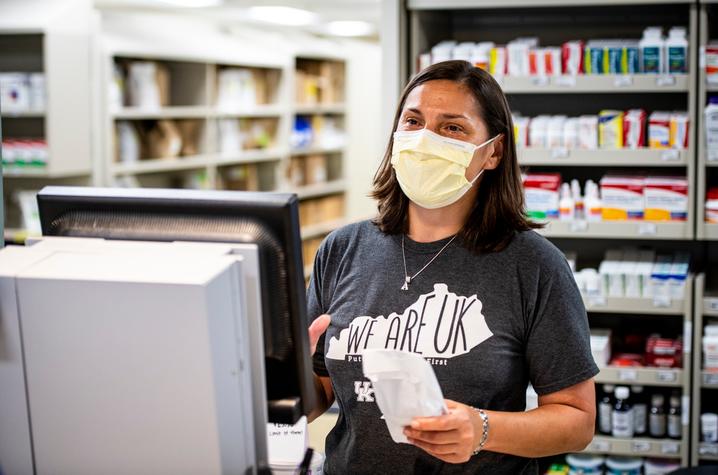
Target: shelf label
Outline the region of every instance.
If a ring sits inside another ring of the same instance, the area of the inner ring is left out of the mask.
[[[662,443],[661,444],[661,453],[664,454],[678,454],[680,450],[680,446],[679,443],[675,442],[664,442]]]
[[[644,222],[639,224],[638,229],[638,234],[641,235],[656,235],[657,233],[657,225],[654,223],[648,222]]]
[[[709,299],[703,299],[706,303],[707,308],[711,311],[718,311],[718,298],[711,298]]]
[[[662,151],[660,156],[662,161],[680,161],[680,151],[676,149],[673,149],[669,150],[664,150]]]
[[[636,381],[638,378],[638,373],[636,370],[630,369],[621,369],[618,374],[620,382],[621,381]]]
[[[633,77],[630,75],[619,75],[614,78],[614,86],[617,87],[629,87],[633,85]]]
[[[605,307],[607,304],[605,297],[604,297],[600,295],[595,295],[597,296],[589,296],[588,298],[588,302],[590,307]]]
[[[686,395],[682,395],[682,418],[681,422],[684,427],[688,427],[690,422],[690,396]]]
[[[677,381],[677,373],[673,371],[663,370],[661,370],[657,372],[657,381],[660,382],[667,383],[671,383]]]
[[[711,455],[718,456],[718,444],[701,443],[699,447],[699,454],[702,455]]]
[[[704,373],[703,376],[703,384],[705,385],[714,386],[718,385],[718,373]]]
[[[549,83],[549,78],[546,76],[533,76],[535,77],[531,77],[531,84],[534,86],[547,86]]]
[[[636,453],[642,453],[649,452],[651,449],[651,443],[648,441],[634,441],[632,444],[632,451]]]
[[[555,83],[557,86],[568,87],[575,87],[576,85],[576,76],[568,75],[563,75],[555,78]]]
[[[718,149],[712,149],[707,151],[707,161],[710,162],[717,162],[718,160]]]
[[[670,296],[666,295],[655,295],[653,298],[653,306],[657,308],[667,308],[671,306],[671,300]]]
[[[569,228],[571,232],[586,232],[588,229],[588,222],[585,220],[575,220],[570,222]]]
[[[551,149],[551,158],[554,159],[561,159],[568,158],[570,153],[568,149],[565,147],[557,147]]]
[[[705,46],[700,46],[699,51],[699,69],[705,69],[706,57],[706,55]]]
[[[676,79],[674,76],[670,75],[664,75],[656,78],[656,85],[660,87],[664,87],[673,86],[676,84]]]
[[[601,440],[595,440],[589,445],[590,450],[597,452],[610,452],[611,450],[611,443],[607,441]]]

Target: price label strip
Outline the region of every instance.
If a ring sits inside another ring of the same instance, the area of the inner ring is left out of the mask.
[[[671,162],[675,162],[680,161],[681,156],[680,151],[676,149],[671,149],[673,150],[665,150],[661,152],[661,160],[664,161]]]
[[[645,236],[655,236],[657,233],[657,224],[649,222],[644,222],[639,224],[638,229],[638,234]]]
[[[575,87],[576,85],[576,76],[564,75],[563,76],[559,76],[555,78],[555,83],[557,86],[566,87]]]
[[[673,442],[663,442],[661,445],[661,454],[667,455],[672,454],[678,454],[680,450],[680,446],[679,443]]]
[[[716,444],[702,443],[699,447],[699,454],[701,455],[705,455],[718,456],[718,444]]]
[[[629,87],[633,85],[633,77],[629,75],[620,75],[615,77],[614,82],[614,86],[617,87]]]
[[[677,381],[678,377],[677,372],[673,371],[661,370],[657,372],[657,381],[663,383],[673,383]]]
[[[632,451],[635,453],[643,453],[650,452],[651,450],[651,443],[648,441],[634,441],[632,444]]]
[[[718,386],[718,373],[704,373],[703,376],[703,384],[707,386]]]
[[[637,381],[638,377],[638,373],[636,370],[626,369],[622,369],[624,370],[619,370],[619,380],[622,381],[631,381],[629,382]]]
[[[594,440],[589,447],[590,450],[596,452],[607,453],[611,451],[611,443],[607,441],[601,440]]]
[[[674,86],[676,83],[676,78],[673,76],[669,75],[665,75],[663,76],[659,76],[656,80],[656,85],[659,87],[665,87]]]

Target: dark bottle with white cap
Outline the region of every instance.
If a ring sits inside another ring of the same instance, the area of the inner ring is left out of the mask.
[[[654,394],[651,399],[651,405],[649,419],[649,432],[651,437],[660,438],[666,437],[666,432],[667,420],[664,407],[665,399],[662,394]]]
[[[634,435],[639,436],[647,434],[648,410],[648,406],[643,386],[633,385],[631,388],[632,395],[631,400],[634,412]]]
[[[679,394],[673,393],[670,398],[670,403],[668,415],[667,433],[669,438],[680,439],[682,435],[682,421],[681,400]]]
[[[614,390],[614,385],[603,385],[603,395],[598,405],[598,429],[600,433],[607,434],[611,434],[612,430],[612,417],[613,407],[612,394]]]
[[[628,402],[630,395],[629,387],[624,386],[619,386],[615,388],[614,395],[616,399],[612,415],[612,436],[622,438],[630,438],[634,436],[634,414],[633,409]]]

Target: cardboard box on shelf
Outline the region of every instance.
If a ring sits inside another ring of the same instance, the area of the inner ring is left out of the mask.
[[[321,220],[319,205],[319,199],[308,199],[300,202],[299,207],[299,211],[300,225],[303,226],[312,225],[322,221]]]
[[[304,178],[307,185],[327,182],[328,178],[327,156],[318,154],[316,155],[311,155],[304,157],[305,163],[305,173]]]
[[[145,149],[144,158],[154,159],[161,158],[174,158],[179,156],[182,149],[182,139],[177,125],[172,120],[158,120],[155,125],[145,132],[143,139],[144,151]]]
[[[256,164],[245,164],[231,167],[225,169],[221,176],[223,188],[228,190],[247,191],[259,191],[260,187],[259,185],[258,168]]]
[[[306,182],[305,166],[305,162],[303,157],[292,157],[287,168],[287,177],[292,186],[304,186]]]
[[[190,156],[199,154],[201,121],[193,119],[184,119],[182,120],[177,120],[176,125],[180,135],[182,144],[180,154],[182,156]]]
[[[325,197],[320,200],[320,209],[321,221],[328,221],[338,219],[344,216],[345,208],[345,200],[344,196],[340,194],[341,195],[334,195]]]

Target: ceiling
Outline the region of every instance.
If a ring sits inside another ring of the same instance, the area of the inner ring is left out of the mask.
[[[210,17],[225,23],[242,22],[252,22],[247,13],[249,8],[255,6],[285,6],[307,10],[317,14],[317,24],[301,28],[308,31],[318,32],[322,31],[322,26],[331,21],[351,20],[367,22],[374,26],[374,33],[370,36],[377,37],[380,25],[381,0],[223,0],[222,6],[191,9],[180,8],[171,5],[165,0],[94,0],[95,5],[101,8],[164,11],[190,11],[197,14]]]

